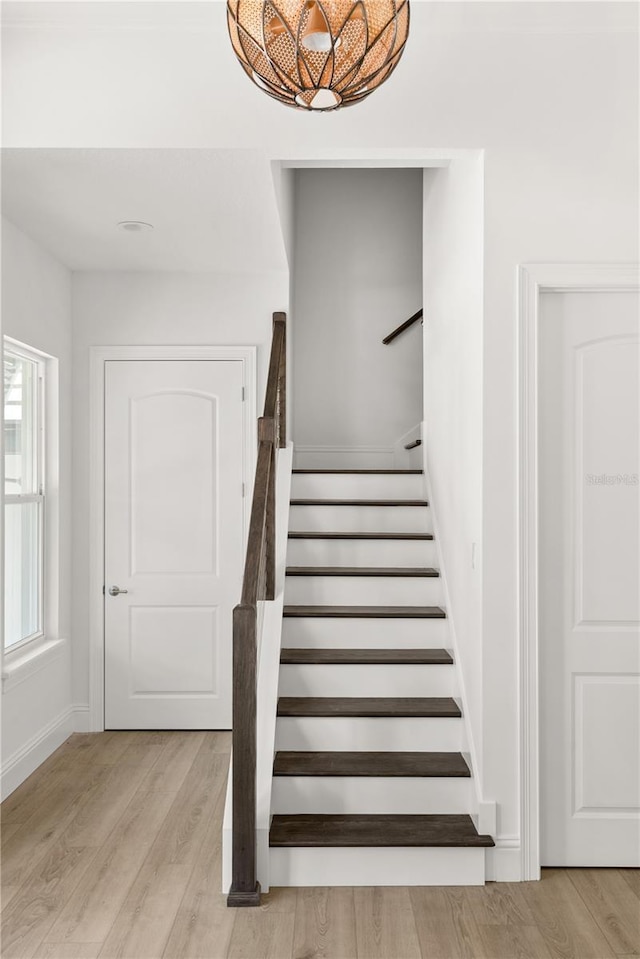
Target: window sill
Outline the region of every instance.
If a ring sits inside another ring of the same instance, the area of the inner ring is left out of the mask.
[[[36,642],[28,649],[23,648],[5,653],[2,677],[2,692],[5,693],[14,687],[25,681],[55,660],[67,649],[67,639],[44,639]]]

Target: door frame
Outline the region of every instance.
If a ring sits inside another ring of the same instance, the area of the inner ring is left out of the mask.
[[[540,294],[544,292],[627,292],[640,290],[640,263],[535,263],[520,265],[517,270],[518,314],[518,629],[519,764],[521,853],[521,880],[539,880],[540,874],[539,645],[538,620],[539,586],[538,575],[539,509],[538,413],[539,393],[538,347]]]
[[[104,731],[104,666],[105,644],[104,600],[105,566],[105,365],[107,361],[183,361],[187,360],[236,361],[242,364],[244,393],[243,416],[243,487],[245,491],[243,517],[243,536],[246,543],[249,522],[251,483],[255,468],[257,437],[256,402],[256,346],[154,346],[95,346],[90,348],[90,391],[89,538],[89,729],[93,732]]]

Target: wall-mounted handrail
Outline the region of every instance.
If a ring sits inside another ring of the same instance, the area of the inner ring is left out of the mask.
[[[256,877],[256,716],[258,601],[275,599],[275,505],[276,449],[286,447],[286,314],[276,312],[273,316],[273,333],[263,415],[258,421],[258,451],[241,600],[233,612],[232,812],[232,879],[227,901],[228,906],[254,906],[260,904],[260,887]]]
[[[423,318],[423,310],[422,308],[404,322],[383,339],[382,344],[387,345],[409,328],[415,323]]]

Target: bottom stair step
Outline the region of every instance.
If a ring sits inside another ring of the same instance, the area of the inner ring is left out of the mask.
[[[485,863],[486,849],[481,846],[433,847],[381,846],[321,847],[272,846],[269,850],[269,880],[271,886],[309,887],[371,886],[482,886],[485,881]]]
[[[269,840],[272,847],[414,847],[491,847],[495,843],[489,835],[479,835],[469,815],[328,815],[306,814],[302,815],[275,815],[272,821]]]

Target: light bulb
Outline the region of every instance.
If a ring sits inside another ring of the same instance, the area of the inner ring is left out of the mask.
[[[320,7],[314,0],[309,0],[307,7],[309,13],[306,25],[301,37],[301,44],[308,50],[312,52],[328,52],[332,46],[332,38],[328,28],[328,25]]]

